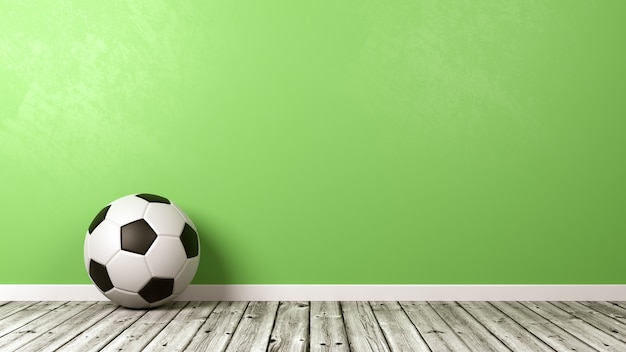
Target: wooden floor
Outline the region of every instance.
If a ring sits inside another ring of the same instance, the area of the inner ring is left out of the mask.
[[[626,302],[174,302],[152,310],[129,310],[108,302],[0,302],[0,351],[211,351],[505,351],[626,351]]]

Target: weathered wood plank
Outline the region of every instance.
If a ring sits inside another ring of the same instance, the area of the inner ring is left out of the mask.
[[[599,330],[604,332],[625,343],[623,347],[626,351],[626,324],[596,311],[577,302],[550,302],[555,306],[577,318],[582,320]]]
[[[0,307],[0,321],[5,318],[32,305],[37,303],[38,302],[28,301],[13,301],[15,302],[10,302]]]
[[[620,307],[624,309],[626,309],[626,302],[622,301],[610,301],[609,303],[613,304]]]
[[[201,351],[221,352],[224,351],[239,323],[249,302],[220,302],[212,312],[202,326],[198,330],[185,350],[190,352]]]
[[[0,321],[0,338],[25,325],[31,322],[66,303],[64,302],[38,302],[18,311]]]
[[[456,334],[434,310],[427,302],[399,302],[408,317],[421,334],[432,351],[443,351],[460,352],[471,351],[465,344]]]
[[[53,328],[64,322],[94,304],[93,302],[86,304],[83,302],[68,302],[53,309],[49,310],[44,314],[8,334],[4,335],[0,340],[0,350],[7,351],[13,351],[28,343],[46,333]]]
[[[149,351],[183,351],[190,342],[192,338],[207,319],[217,304],[217,302],[191,302],[183,308],[161,332],[143,349]]]
[[[484,327],[455,302],[429,302],[436,312],[437,312],[465,343],[471,350],[484,351],[501,351],[510,350],[502,342],[495,337]]]
[[[482,325],[494,335],[510,349],[514,351],[527,351],[531,352],[540,351],[553,351],[553,349],[506,315],[487,302],[459,302],[460,305]]]
[[[579,302],[588,307],[604,314],[623,323],[626,323],[626,309],[622,308],[617,305],[607,302],[598,302],[592,301],[594,302]]]
[[[314,301],[310,303],[310,352],[349,352],[348,340],[346,335],[346,331],[339,302],[333,301],[329,302],[321,301]]]
[[[126,329],[141,317],[146,314],[147,310],[135,310],[119,307],[109,315],[76,336],[60,348],[59,351],[75,352],[90,351],[99,351],[107,344],[119,335]]]
[[[273,329],[270,336],[268,352],[277,352],[282,351],[286,352],[293,351],[299,351],[306,352],[309,348],[309,319],[310,307],[308,302],[297,302],[292,301],[288,302],[280,302]]]
[[[626,309],[620,303],[598,302],[401,302],[276,302],[176,302],[149,311],[124,309],[108,302],[8,302],[0,306],[0,351],[39,351],[131,350],[204,351],[309,351],[313,352],[332,351],[404,351],[427,350],[439,351],[496,350],[532,351],[558,350],[599,351],[626,351]]]
[[[99,302],[95,304],[85,302],[82,304],[88,307],[79,313],[69,318],[65,321],[49,330],[44,334],[32,340],[16,351],[50,351],[55,350],[69,341],[82,332],[86,330],[94,324],[102,319],[106,319],[109,314],[119,307],[118,305],[111,302]]]
[[[546,302],[519,302],[524,306],[575,336],[587,344],[600,351],[624,351],[624,347],[622,342],[590,325],[584,321]]]
[[[351,351],[364,352],[369,351],[373,352],[382,351],[390,351],[382,331],[368,302],[357,301],[359,302],[350,301],[348,302],[341,302],[341,307],[344,319],[349,346]]]
[[[418,331],[397,302],[387,302],[375,301],[370,303],[373,312],[386,338],[388,345],[392,351],[430,351],[430,349]]]
[[[518,302],[489,302],[495,307],[508,316],[517,323],[536,336],[541,340],[557,351],[585,351],[592,350],[591,346],[587,345],[582,341],[548,320],[528,309]]]
[[[101,351],[120,351],[124,350],[131,351],[141,351],[181,310],[189,302],[175,301],[150,310],[124,330],[104,347]]]
[[[248,306],[229,344],[226,349],[227,352],[254,351],[266,351],[269,343],[270,335],[278,307],[279,302],[274,301],[270,302],[251,302]]]

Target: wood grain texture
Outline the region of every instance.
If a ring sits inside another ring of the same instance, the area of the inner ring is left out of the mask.
[[[152,310],[136,310],[126,309],[109,302],[10,302],[0,305],[5,314],[0,321],[0,351],[136,351],[261,351],[265,352],[288,351],[335,352],[392,351],[626,351],[626,343],[623,339],[625,308],[610,302],[305,302],[172,302]]]
[[[94,350],[99,350],[103,348],[114,339],[121,334],[144,315],[148,312],[144,310],[136,310],[126,309],[122,307],[118,307],[115,311],[86,330],[76,336],[67,343],[61,347],[61,351],[75,352]]]
[[[504,351],[509,350],[507,347],[469,314],[459,305],[455,302],[434,302],[430,304],[435,310],[447,323],[471,350],[484,351]]]
[[[278,302],[251,302],[248,306],[226,350],[227,352],[260,351],[266,352],[269,343],[270,335],[278,307]]]
[[[295,351],[300,351],[305,352],[309,350],[309,320],[310,307],[308,302],[280,302],[273,330],[270,337],[268,351],[273,352],[286,351],[284,352]]]
[[[159,332],[145,348],[145,350],[152,351],[183,351],[216,306],[218,302],[189,302],[167,325],[164,329]]]
[[[610,301],[609,303],[613,304],[621,308],[626,309],[626,302],[622,301]]]
[[[401,307],[397,302],[370,302],[372,310],[386,338],[388,345],[392,351],[430,351],[430,349],[418,331],[404,312]]]
[[[34,320],[35,320],[53,310],[64,304],[64,302],[40,302],[33,304],[27,304],[18,308],[10,315],[0,320],[0,339],[1,337],[0,344],[4,340],[4,336],[9,333]]]
[[[94,304],[93,302],[88,303],[74,302],[67,302],[54,309],[50,309],[44,314],[6,335],[4,335],[0,341],[0,350],[5,351],[13,351],[47,333],[54,328]]]
[[[626,342],[626,324],[620,321],[583,305],[577,302],[551,302],[552,304],[575,317],[585,322],[599,330],[614,337],[622,342]]]
[[[310,311],[310,352],[349,352],[349,346],[345,327],[341,309],[339,302],[333,301],[312,301]]]
[[[413,324],[419,331],[429,346],[434,351],[440,351],[463,352],[471,351],[467,346],[435,311],[428,302],[399,302],[401,306]]]
[[[90,328],[99,321],[106,318],[111,313],[118,308],[118,305],[110,302],[98,302],[81,311],[77,314],[72,316],[66,320],[60,319],[61,323],[24,345],[15,351],[34,351],[55,350],[63,345],[84,331]],[[81,308],[77,305],[74,309],[77,311]]]
[[[31,302],[25,301],[27,302],[8,302],[0,306],[0,321],[6,317],[11,315],[30,306],[34,304],[36,304],[36,302]]]
[[[225,350],[245,311],[249,302],[232,302],[220,302],[219,303],[193,337],[185,350],[190,352],[197,351],[213,351],[220,352]]]
[[[553,349],[513,320],[509,317],[487,302],[459,302],[462,308],[466,311],[510,349],[514,351],[526,351],[531,352],[546,351],[553,351]]]
[[[390,351],[383,333],[374,315],[368,302],[356,302],[351,301],[347,302],[341,302],[341,306],[346,328],[346,331],[351,351],[355,351],[364,352],[369,351],[373,352],[384,351]]]
[[[624,344],[612,336],[603,332],[586,322],[562,310],[547,302],[521,302],[524,306],[552,322],[592,347],[600,351],[613,351],[611,352],[623,351]]]
[[[120,351],[124,350],[131,351],[137,351],[141,350],[150,343],[155,336],[173,319],[188,302],[177,301],[168,303],[163,306],[150,310],[143,315],[136,321],[117,336],[102,349],[104,351]]]
[[[554,324],[550,321],[528,309],[518,302],[489,302],[494,306],[532,334],[536,336],[556,351],[583,351],[592,350],[591,346],[588,345],[573,335]]]
[[[599,302],[593,301],[595,302],[579,302],[582,304],[606,315],[621,322],[626,324],[626,309],[622,308],[619,306],[609,302]]]

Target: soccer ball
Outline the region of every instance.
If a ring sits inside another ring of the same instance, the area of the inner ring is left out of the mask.
[[[136,194],[119,198],[105,207],[96,215],[87,231],[84,244],[84,258],[87,271],[94,284],[107,298],[125,307],[138,309],[158,306],[176,297],[190,284],[197,270],[199,262],[200,248],[196,227],[188,216],[177,206],[166,198],[151,194]]]

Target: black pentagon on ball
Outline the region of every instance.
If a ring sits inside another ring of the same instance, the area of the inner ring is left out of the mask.
[[[125,225],[121,227],[121,249],[127,251],[139,254],[145,254],[157,237],[156,233],[144,219],[141,219]]]
[[[88,231],[90,235],[100,223],[104,220],[109,209],[110,209],[110,205],[109,205],[104,208],[95,216],[90,225]]]
[[[166,298],[172,295],[173,291],[174,283],[174,279],[170,278],[153,278],[138,292],[140,296],[148,302],[153,303]]]
[[[103,292],[108,291],[114,287],[112,283],[105,265],[103,265],[93,260],[90,260],[89,269],[89,274],[91,278],[97,287]]]
[[[144,193],[142,194],[137,194],[136,196],[145,200],[149,202],[156,203],[160,203],[171,204],[169,200],[166,198],[157,195]]]
[[[180,237],[182,243],[186,252],[187,258],[191,258],[197,256],[199,252],[198,237],[196,231],[189,225],[186,222],[183,231]]]

